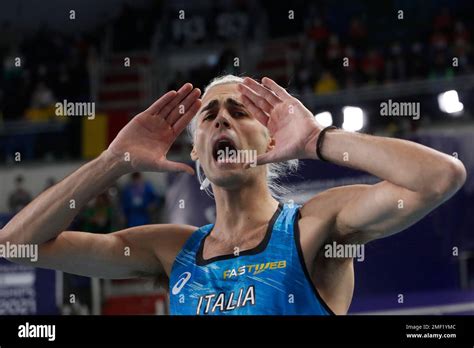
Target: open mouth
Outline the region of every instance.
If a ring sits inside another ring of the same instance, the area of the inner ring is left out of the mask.
[[[233,142],[229,139],[222,139],[217,141],[216,141],[213,147],[213,151],[212,154],[215,161],[222,161],[226,159],[230,154],[235,153],[237,149]]]

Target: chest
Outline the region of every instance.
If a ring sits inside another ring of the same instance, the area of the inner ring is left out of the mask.
[[[262,227],[254,230],[245,232],[245,238],[236,238],[234,239],[230,238],[222,240],[209,235],[202,244],[202,257],[206,260],[217,258],[222,255],[226,255],[239,256],[243,252],[256,248],[264,241],[266,234],[266,227]],[[244,236],[244,233],[240,234]]]
[[[309,287],[305,280],[298,263],[295,263],[294,255],[290,252],[283,254],[274,254],[266,252],[258,255],[239,257],[226,260],[218,260],[205,265],[189,265],[185,267],[175,267],[175,274],[180,273],[176,278],[172,277],[170,298],[172,306],[176,312],[192,315],[199,314],[211,315],[222,314],[274,314],[289,311],[294,304],[295,299],[305,301],[312,296],[308,291]]]

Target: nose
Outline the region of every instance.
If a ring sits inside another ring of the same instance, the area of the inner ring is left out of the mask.
[[[223,127],[229,129],[231,128],[231,125],[229,121],[225,115],[222,112],[218,114],[214,121],[214,127],[218,129]]]

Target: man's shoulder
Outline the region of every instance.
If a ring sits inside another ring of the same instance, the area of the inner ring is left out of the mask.
[[[170,274],[172,264],[179,253],[193,234],[199,228],[191,225],[179,224],[156,224],[154,225],[148,225],[142,226],[141,232],[146,234],[147,243],[153,250],[155,254],[162,263],[168,275]]]
[[[163,236],[166,237],[182,237],[180,236],[188,237],[192,235],[199,228],[191,225],[183,224],[151,224],[149,225],[145,225],[143,226],[147,233],[153,234],[154,236],[159,237]]]

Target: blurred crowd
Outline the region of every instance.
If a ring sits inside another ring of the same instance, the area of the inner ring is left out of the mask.
[[[191,7],[185,15],[188,20],[185,25],[176,17],[181,4],[169,4],[165,10],[162,2],[155,3],[150,9],[135,8],[126,4],[112,21],[113,33],[113,49],[117,51],[149,50],[155,37],[160,48],[172,46],[186,47],[197,44],[217,42],[223,47],[211,63],[188,71],[180,71],[169,85],[178,85],[182,80],[191,79],[201,86],[218,74],[241,72],[232,65],[232,60],[238,53],[233,51],[228,44],[237,41],[255,41],[284,36],[302,36],[303,44],[291,83],[295,89],[323,93],[349,87],[425,78],[446,77],[473,71],[472,25],[468,14],[443,8],[434,10],[427,23],[417,23],[418,19],[407,11],[401,15],[381,8],[375,23],[367,14],[370,8],[357,8],[354,4],[362,5],[364,1],[355,1],[352,7],[341,7],[321,1],[296,1],[291,4],[276,4],[268,0],[248,1],[212,2],[206,6]],[[55,100],[88,100],[90,96],[89,74],[91,66],[100,52],[100,43],[104,38],[105,24],[98,25],[96,31],[68,35],[43,27],[32,36],[21,36],[7,21],[0,25],[0,72],[3,95],[0,99],[4,118],[15,119],[25,115],[30,118],[41,117],[31,110],[51,105]],[[289,9],[295,11],[293,24],[287,17]],[[15,65],[17,56],[21,58],[21,70]],[[381,23],[393,30],[380,30]],[[259,76],[257,71],[249,73]],[[300,18],[304,12],[304,21]]]
[[[46,26],[42,27],[32,36],[20,36],[9,22],[4,22],[0,29],[0,57],[2,63],[0,67],[1,83],[2,92],[0,96],[2,115],[8,120],[24,118],[33,121],[46,119],[55,114],[50,109],[57,100],[81,101],[90,99],[89,66],[96,57],[98,44],[93,34],[85,36],[79,33],[72,37],[50,29]]]
[[[80,157],[80,123],[68,118],[55,117],[54,104],[58,101],[91,101],[93,68],[102,57],[105,37],[111,37],[112,52],[146,51],[155,53],[158,59],[162,51],[178,49],[186,61],[186,52],[195,48],[212,47],[204,60],[185,69],[160,67],[173,73],[165,85],[169,90],[189,81],[202,88],[213,78],[224,73],[244,74],[258,77],[266,73],[259,70],[262,64],[256,64],[256,71],[243,70],[234,60],[243,53],[238,51],[236,43],[262,45],[270,39],[292,37],[300,42],[289,67],[284,67],[290,74],[286,80],[276,80],[289,88],[293,93],[309,95],[329,93],[343,89],[371,85],[376,86],[393,82],[421,79],[447,78],[472,72],[474,60],[472,42],[473,25],[466,7],[467,0],[453,0],[449,8],[435,5],[429,7],[400,0],[401,15],[392,1],[378,4],[362,0],[334,2],[322,0],[316,1],[295,0],[290,3],[266,0],[238,0],[220,1],[210,0],[202,2],[156,1],[142,8],[125,4],[112,19],[105,16],[91,31],[66,34],[50,28],[45,24],[35,33],[21,33],[9,22],[0,23],[0,120],[28,120],[30,125],[37,121],[52,120],[64,125],[64,129],[56,130],[54,137],[35,138],[35,134],[0,127],[0,158],[8,160],[14,151],[20,151],[26,159],[40,158],[37,149],[58,159]],[[55,146],[59,141],[68,145],[63,147]],[[267,59],[264,52],[256,59]],[[190,52],[188,61],[194,59]]]
[[[156,190],[152,184],[143,177],[141,173],[133,173],[124,185],[115,184],[109,188],[87,204],[78,215],[70,226],[70,230],[77,230],[95,233],[107,233],[126,228],[148,224],[155,223],[160,220],[161,210],[163,206],[163,198]],[[15,179],[14,188],[10,193],[8,197],[8,202],[9,213],[13,216],[30,203],[33,198],[32,194],[25,188],[25,179],[22,175],[18,175]],[[52,177],[47,179],[44,187],[43,192],[56,184],[56,180]]]
[[[341,32],[340,28],[331,27],[324,16],[317,15],[306,25],[305,34],[307,39],[299,61],[296,66],[295,83],[297,89],[319,94],[332,92],[339,89],[350,88],[356,86],[385,84],[393,82],[420,79],[449,78],[456,74],[464,74],[472,72],[474,55],[471,39],[472,25],[460,15],[451,14],[447,8],[443,8],[432,19],[428,28],[420,28],[415,25],[409,29],[390,31],[381,37],[370,32],[371,28],[362,17],[356,16],[351,19],[346,30]],[[387,25],[391,25],[394,18],[385,18]],[[408,27],[401,18],[398,27]],[[400,32],[405,32],[404,36],[400,38]]]

